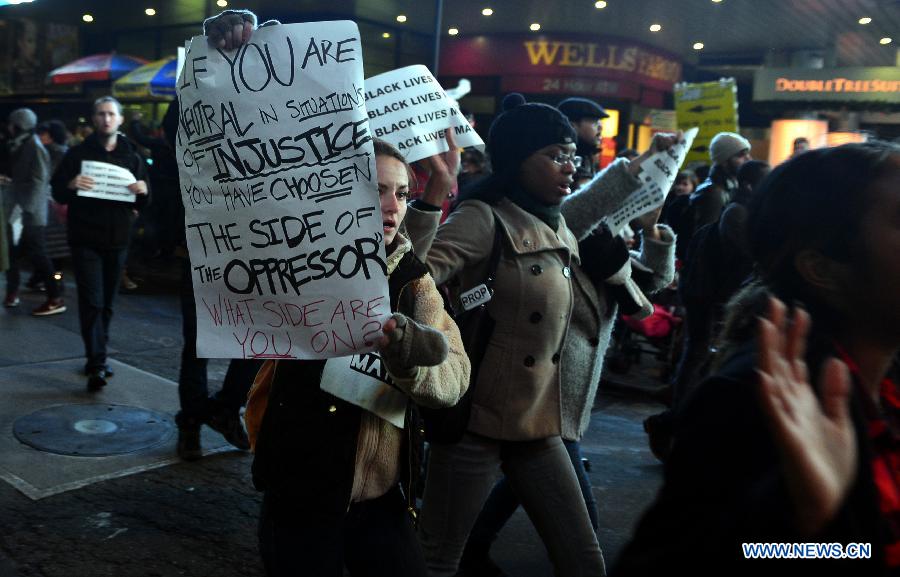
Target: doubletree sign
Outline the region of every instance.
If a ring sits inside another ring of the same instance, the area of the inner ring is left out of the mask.
[[[829,69],[765,68],[756,72],[754,80],[754,101],[816,101],[900,103],[900,67],[849,67]]]

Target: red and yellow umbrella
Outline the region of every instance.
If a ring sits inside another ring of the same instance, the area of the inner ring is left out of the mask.
[[[171,98],[175,96],[175,90],[177,66],[177,58],[173,56],[151,62],[132,71],[115,81],[112,87],[113,95],[120,98]]]
[[[144,59],[132,56],[114,53],[105,53],[85,57],[74,61],[50,72],[48,76],[53,84],[69,84],[87,81],[97,81],[114,80],[147,63]]]

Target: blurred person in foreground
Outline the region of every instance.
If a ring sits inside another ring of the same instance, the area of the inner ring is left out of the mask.
[[[618,576],[661,575],[682,564],[698,574],[742,575],[900,575],[900,366],[900,161],[900,147],[882,142],[812,150],[773,169],[751,202],[748,224],[750,249],[756,263],[758,280],[731,300],[722,348],[714,375],[701,384],[678,416],[672,453],[666,465],[664,486],[639,524],[632,542],[626,547],[613,574]],[[822,543],[835,558],[795,560],[747,558],[753,543]],[[850,543],[871,545],[870,558],[839,558]]]

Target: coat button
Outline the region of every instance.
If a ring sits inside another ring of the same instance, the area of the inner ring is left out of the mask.
[[[539,312],[533,312],[530,316],[529,318],[530,322],[535,324],[540,322],[542,319],[542,314]]]
[[[541,266],[536,264],[531,267],[531,271],[533,275],[538,275],[542,274],[543,271]]]
[[[526,239],[525,238],[522,242],[524,246],[529,247],[531,243],[530,240]]]
[[[338,408],[334,405],[330,405],[328,408],[328,412],[331,413],[336,413],[337,409]]]
[[[571,270],[570,267],[566,266],[567,267],[563,267],[562,272],[563,272],[563,276],[567,278],[570,278],[571,274]]]
[[[535,360],[534,357],[530,356],[525,357],[524,361],[524,365],[527,367],[531,367],[535,364]]]
[[[554,354],[552,358],[552,363],[554,364],[558,364],[560,360],[560,354],[556,353],[558,354]]]
[[[593,347],[597,347],[599,344],[599,339],[596,337],[594,337],[589,339],[589,344]]]

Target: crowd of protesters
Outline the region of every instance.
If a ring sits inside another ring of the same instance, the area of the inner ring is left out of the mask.
[[[135,222],[142,215],[147,257],[182,258],[183,347],[179,380],[178,454],[187,461],[201,458],[200,427],[208,424],[239,449],[253,449],[252,482],[263,494],[258,537],[265,572],[272,576],[502,576],[490,556],[491,544],[519,504],[528,512],[558,576],[655,575],[681,567],[724,575],[795,574],[791,562],[747,560],[742,543],[866,543],[872,548],[868,559],[807,561],[817,574],[900,575],[900,390],[897,361],[900,333],[900,146],[879,142],[815,149],[799,138],[790,159],[776,168],[752,158],[752,144],[738,133],[722,132],[710,142],[710,169],[680,171],[664,204],[614,233],[605,222],[639,187],[643,162],[681,142],[682,134],[656,134],[646,151],[625,150],[603,169],[597,163],[603,107],[586,98],[568,98],[555,107],[510,94],[489,128],[486,151],[458,150],[448,130],[448,151],[411,164],[385,141],[373,140],[392,314],[377,344],[379,355],[407,406],[403,428],[321,389],[324,361],[233,360],[221,390],[209,395],[205,360],[196,357],[196,305],[184,237],[178,179],[174,153],[178,106],[171,107],[160,135],[150,135],[136,115],[126,138],[121,103],[108,96],[93,103],[91,133],[74,142],[60,121],[42,122],[26,107],[10,113],[0,180],[0,267],[8,275],[4,307],[18,307],[22,256],[29,256],[34,276],[28,285],[47,294],[33,316],[49,316],[67,311],[56,269],[44,246],[48,222],[65,222],[74,275],[88,390],[99,394],[112,376],[106,348]],[[600,515],[581,452],[607,353],[622,327],[617,318],[652,318],[658,291],[673,292],[685,329],[668,409],[644,421],[652,452],[666,465],[664,483],[614,567],[606,567],[598,534]],[[132,172],[134,203],[85,196],[95,183],[81,168],[86,159],[111,163]],[[228,10],[203,23],[210,44],[229,51],[249,41],[258,22],[249,11]],[[484,283],[492,297],[478,312],[450,315],[460,294]],[[21,234],[14,234],[9,217],[21,218]]]

